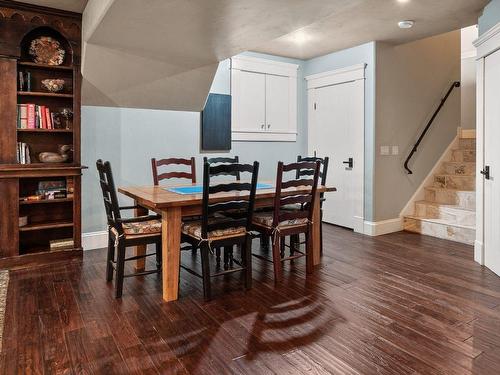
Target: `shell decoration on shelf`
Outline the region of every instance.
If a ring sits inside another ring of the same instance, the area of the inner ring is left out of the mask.
[[[39,161],[42,163],[62,163],[70,161],[72,157],[73,145],[60,145],[59,148],[59,153],[51,152],[43,152],[39,154]]]
[[[58,93],[64,89],[65,81],[64,79],[45,79],[41,81],[42,86],[50,92],[54,93]]]
[[[41,36],[31,41],[29,50],[29,54],[32,56],[35,63],[40,64],[55,66],[61,65],[63,63],[65,55],[65,51],[57,40],[51,37],[47,36]]]

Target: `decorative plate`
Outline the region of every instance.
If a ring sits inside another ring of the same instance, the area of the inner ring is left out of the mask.
[[[65,55],[65,50],[61,46],[59,42],[51,37],[47,36],[42,36],[33,40],[30,45],[29,54],[32,56],[35,63],[56,66],[60,65],[63,63]]]

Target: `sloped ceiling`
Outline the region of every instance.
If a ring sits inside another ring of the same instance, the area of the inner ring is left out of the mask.
[[[487,0],[410,0],[404,3],[396,0],[158,0],[89,0],[83,15],[84,54],[83,59],[83,104],[197,111],[202,109],[219,61],[247,50],[254,50],[291,57],[308,58],[374,40],[388,41],[397,43],[413,40],[473,24]],[[414,19],[417,23],[413,30],[399,30],[396,22],[402,19]],[[297,32],[301,33],[300,38],[295,37]]]
[[[337,6],[352,2],[352,0],[331,1],[319,0],[251,0],[150,0],[146,2],[134,0],[90,0],[83,16],[84,55],[82,68],[83,78],[83,103],[89,105],[101,105],[198,111],[202,109],[219,61],[242,52],[256,47],[315,21],[323,15],[332,12]]]

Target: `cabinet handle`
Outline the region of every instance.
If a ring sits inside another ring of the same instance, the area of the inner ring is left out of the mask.
[[[261,129],[265,129],[265,124],[262,124],[261,127]]]
[[[271,124],[268,124],[267,126],[268,130],[271,126]]]

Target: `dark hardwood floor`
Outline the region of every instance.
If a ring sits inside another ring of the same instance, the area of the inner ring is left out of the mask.
[[[35,269],[11,272],[0,366],[2,374],[326,374],[500,374],[500,278],[473,262],[473,249],[469,246],[403,232],[375,238],[366,237],[331,226],[324,226],[324,260],[313,276],[306,278],[304,259],[285,267],[285,283],[274,288],[272,265],[254,258],[254,288],[246,293],[241,290],[239,275],[213,281],[214,301],[203,303],[201,280],[181,271],[181,296],[178,302],[162,303],[161,284],[157,276],[126,280],[122,300],[114,300],[112,286],[105,282],[105,250],[84,252],[84,259]],[[187,252],[183,261],[196,261]]]

